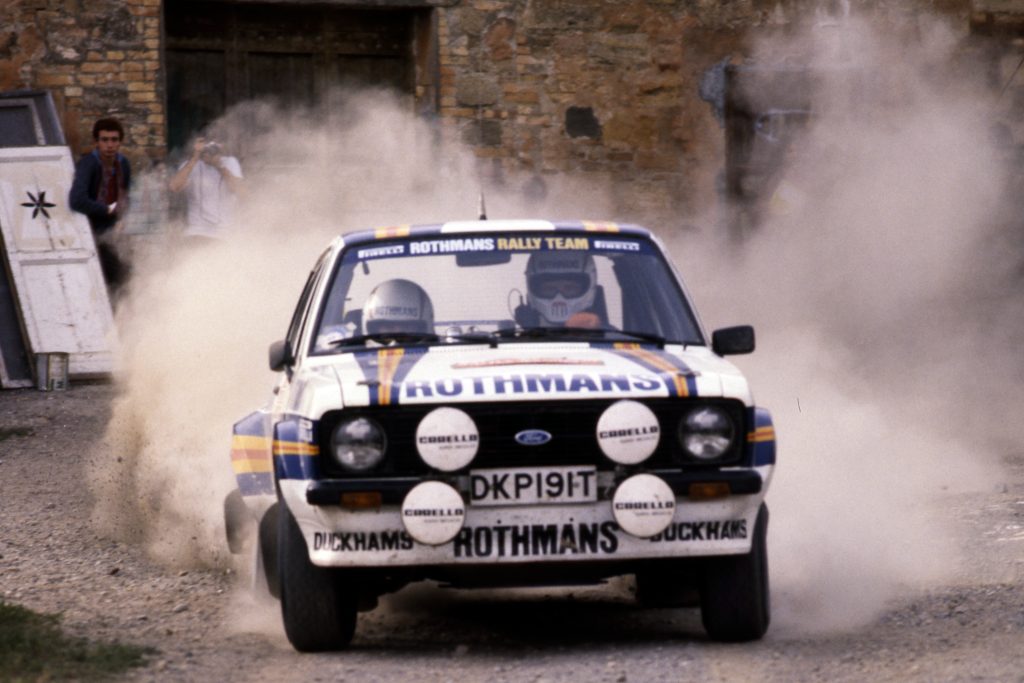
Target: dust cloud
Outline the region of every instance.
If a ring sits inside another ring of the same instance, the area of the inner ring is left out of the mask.
[[[748,375],[758,402],[773,411],[778,439],[778,468],[767,499],[773,514],[770,535],[775,633],[826,632],[866,625],[897,598],[972,575],[971,560],[964,557],[955,513],[965,494],[999,486],[1001,458],[1022,439],[1019,421],[1008,418],[1021,403],[1019,343],[1024,336],[1019,300],[1019,251],[1012,243],[1006,194],[1005,150],[993,145],[991,131],[1000,114],[1000,101],[984,86],[984,71],[945,24],[931,19],[877,28],[862,17],[845,16],[757,46],[755,65],[807,69],[813,80],[810,124],[790,149],[759,230],[741,243],[676,235],[671,241],[710,327],[749,322],[758,329],[759,351],[736,361]]]
[[[1020,317],[1004,295],[1016,264],[996,230],[1004,172],[988,133],[998,105],[990,95],[965,86],[971,79],[942,77],[959,58],[957,37],[938,23],[918,22],[910,40],[896,29],[881,33],[853,17],[840,24],[808,29],[807,40],[759,45],[758,60],[799,60],[821,69],[811,125],[791,151],[773,212],[757,232],[741,243],[725,239],[716,219],[672,221],[707,225],[703,230],[665,234],[710,328],[749,321],[759,329],[759,351],[736,361],[749,375],[759,402],[775,412],[780,464],[769,494],[775,632],[828,631],[866,624],[905,591],[951,580],[966,570],[948,503],[959,494],[994,486],[1000,456],[1021,434],[1003,415],[1020,401],[1014,350],[1021,338]],[[234,484],[229,459],[230,425],[266,401],[274,380],[265,363],[267,343],[282,337],[306,276],[328,239],[353,228],[476,218],[479,188],[486,187],[491,217],[608,218],[637,222],[635,215],[615,215],[603,189],[574,178],[545,178],[542,193],[534,176],[506,177],[476,159],[458,140],[459,134],[413,116],[407,102],[372,92],[346,96],[344,105],[314,112],[281,112],[269,104],[245,105],[217,123],[224,138],[244,141],[260,168],[244,167],[250,191],[228,239],[203,249],[187,249],[172,237],[156,239],[136,261],[130,296],[117,311],[122,351],[117,379],[120,392],[104,446],[93,455],[89,483],[97,499],[93,522],[104,532],[145,544],[156,558],[173,565],[233,566],[223,539],[221,501]]]
[[[412,114],[410,104],[383,91],[337,92],[328,106],[314,110],[284,111],[269,102],[246,103],[212,125],[208,135],[248,151],[242,162],[248,193],[225,240],[198,248],[181,242],[174,229],[139,241],[129,295],[117,308],[120,347],[116,380],[120,390],[103,445],[92,456],[88,482],[97,500],[92,521],[104,533],[144,544],[155,558],[174,566],[235,566],[224,541],[222,502],[235,483],[229,458],[231,425],[268,401],[275,377],[267,368],[267,345],[283,337],[307,276],[330,239],[347,231],[391,225],[477,219],[481,189],[486,191],[487,210],[493,217],[540,216],[568,219],[584,215],[607,215],[601,189],[566,179],[500,175],[458,142],[464,130],[446,130]]]

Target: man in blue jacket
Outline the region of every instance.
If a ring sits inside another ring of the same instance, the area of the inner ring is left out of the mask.
[[[127,211],[131,177],[130,162],[119,152],[124,136],[124,130],[120,122],[113,118],[104,118],[95,122],[92,133],[96,148],[80,159],[76,166],[74,179],[69,195],[69,204],[72,209],[87,216],[96,241],[98,255],[105,279],[112,295],[127,281],[129,270],[127,264],[120,259],[109,238],[117,229],[118,223]]]

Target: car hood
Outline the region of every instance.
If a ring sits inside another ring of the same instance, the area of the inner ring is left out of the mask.
[[[752,402],[747,382],[735,366],[703,347],[668,346],[662,350],[650,345],[629,344],[541,343],[514,343],[492,347],[463,345],[393,348],[370,348],[318,359],[312,370],[322,379],[333,373],[345,407],[434,403],[555,400],[590,398],[722,397],[737,398],[749,406]]]

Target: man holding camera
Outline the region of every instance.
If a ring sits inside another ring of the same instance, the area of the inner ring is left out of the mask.
[[[190,158],[181,165],[169,183],[169,189],[174,193],[185,192],[187,203],[187,224],[184,235],[201,240],[223,237],[223,230],[231,223],[235,202],[244,191],[241,167],[236,157],[225,155],[220,143],[201,137],[195,141]]]

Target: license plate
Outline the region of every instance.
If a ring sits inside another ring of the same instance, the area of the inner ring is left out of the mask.
[[[477,506],[495,506],[591,502],[597,500],[597,475],[595,466],[555,467],[500,469],[479,469],[470,471],[470,503]]]

